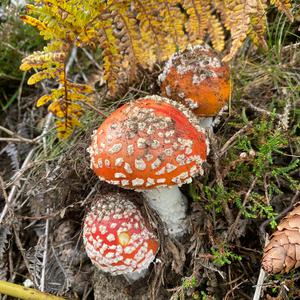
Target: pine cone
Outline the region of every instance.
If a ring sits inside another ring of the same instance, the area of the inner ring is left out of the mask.
[[[272,234],[269,242],[265,248],[263,257],[262,262],[262,266],[264,270],[268,273],[286,273],[293,269],[300,267],[300,202],[298,202],[292,211],[284,218],[282,220],[278,226],[276,231]]]

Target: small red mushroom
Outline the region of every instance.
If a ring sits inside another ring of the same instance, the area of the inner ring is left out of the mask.
[[[196,174],[202,174],[202,164],[206,159],[208,151],[208,143],[204,131],[198,124],[196,117],[184,106],[168,99],[157,96],[148,96],[148,97],[131,102],[119,108],[107,118],[93,135],[91,145],[88,150],[91,157],[91,167],[101,180],[126,188],[138,190],[143,190],[152,208],[156,209],[162,220],[166,223],[170,233],[175,236],[182,235],[185,231],[184,218],[185,220],[185,199],[177,187],[185,183],[190,183]]]
[[[84,220],[83,235],[83,239],[87,254],[91,260],[100,270],[115,275],[124,274],[129,275],[135,273],[140,273],[147,268],[154,259],[159,247],[159,243],[154,233],[148,229],[145,221],[137,207],[132,203],[122,193],[110,193],[104,196],[98,197],[91,209],[86,216]]]
[[[163,73],[159,76],[158,80],[161,86],[161,91],[162,95],[174,100],[182,103],[191,109],[197,116],[206,118],[216,116],[221,109],[226,105],[229,100],[231,91],[230,74],[228,65],[221,61],[220,57],[207,45],[191,46],[184,50],[176,53],[169,59],[164,68]]]

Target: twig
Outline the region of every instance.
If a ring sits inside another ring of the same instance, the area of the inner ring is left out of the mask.
[[[283,129],[286,130],[289,128],[289,117],[291,109],[291,102],[289,97],[287,97],[286,103],[284,109],[284,110],[279,120],[279,124],[281,123]]]
[[[260,271],[256,286],[255,291],[253,298],[253,300],[259,300],[261,295],[261,291],[263,284],[266,274],[264,270],[261,267]]]
[[[49,219],[46,219],[45,232],[45,240],[43,256],[42,267],[41,277],[40,284],[40,289],[43,293],[45,286],[45,278],[47,261],[48,247],[49,226]],[[45,135],[42,139],[43,143],[43,146],[44,156],[47,157],[47,141]],[[46,178],[48,178],[48,176],[50,173],[50,169],[48,164],[47,161],[45,165],[46,171]],[[46,120],[48,121],[47,126],[51,125],[50,124],[51,116]],[[46,213],[49,214],[49,208],[47,208]]]
[[[134,91],[140,93],[144,93],[142,94],[148,95],[151,93],[144,91],[143,90],[132,87],[129,87],[129,91]]]
[[[8,196],[7,201],[2,211],[0,218],[0,224],[2,223],[5,216],[8,210],[9,206],[13,204],[14,197],[16,192],[17,192],[18,186],[20,182],[20,177],[19,179],[15,181],[10,192]],[[30,161],[36,149],[37,148],[32,148],[34,149],[31,149],[23,163],[21,169],[17,172],[22,172],[22,170],[26,168]]]
[[[23,88],[23,87],[25,80],[27,72],[26,70],[24,73],[23,71],[22,78],[21,82],[19,86],[17,99],[18,109],[18,120],[20,120],[21,104],[21,99]]]
[[[228,150],[229,146],[232,146],[240,136],[244,133],[250,128],[251,128],[253,123],[251,121],[230,137],[227,141],[223,146],[219,152],[218,155],[219,159],[220,158],[224,155],[227,150]]]
[[[224,281],[226,277],[226,276],[225,272],[221,271],[214,267],[213,267],[206,263],[200,260],[199,259],[199,264],[203,267],[214,272],[216,272],[221,276]]]
[[[77,47],[75,46],[73,46],[71,51],[70,56],[66,65],[66,74],[68,74],[70,70],[70,69],[77,57]]]
[[[282,51],[286,51],[291,49],[295,49],[300,46],[300,42],[298,42],[293,44],[292,44],[282,47]]]
[[[218,185],[223,187],[223,181],[221,176],[220,167],[219,157],[217,149],[217,143],[214,135],[211,129],[209,129],[208,132],[208,134],[212,150],[213,154],[215,170],[216,177],[216,181]],[[228,224],[232,224],[233,222],[233,217],[230,209],[229,208],[228,204],[226,201],[222,201],[222,206],[225,216],[226,220]]]
[[[231,289],[227,292],[224,298],[224,300],[227,300],[230,294],[232,294],[234,290],[235,290],[240,287],[240,286],[248,281],[249,280],[245,280],[241,282],[236,285]]]
[[[49,228],[49,219],[46,219],[45,232],[45,239],[44,250],[43,257],[42,268],[40,284],[40,289],[43,293],[44,292],[45,286],[45,282],[46,266],[47,262],[48,246]],[[46,213],[49,213],[49,209],[48,207]]]
[[[293,197],[289,206],[278,214],[274,219],[277,220],[281,218],[285,215],[291,210],[293,206],[296,202],[299,196],[300,191],[298,190]],[[265,233],[265,228],[272,220],[273,219],[269,219],[265,221],[260,225],[259,229],[262,235],[266,234]]]
[[[33,139],[28,139],[21,136],[2,126],[0,126],[0,130],[4,131],[4,132],[13,137],[14,138],[0,138],[0,141],[17,142],[21,142],[28,143],[32,144],[37,143],[37,140]]]
[[[57,263],[59,267],[63,273],[66,280],[65,283],[68,279],[68,275],[65,270],[65,269],[61,263],[57,255],[54,247],[52,246],[54,245],[51,245],[51,249]],[[75,257],[73,256],[70,258],[72,259]]]
[[[3,179],[1,175],[0,176],[0,187],[2,191],[4,198],[7,203],[8,200],[8,196],[6,190],[5,184]]]
[[[83,104],[87,106],[91,109],[95,111],[100,115],[105,118],[107,118],[107,115],[105,114],[100,110],[91,104],[86,102],[80,102]]]
[[[261,266],[260,271],[256,286],[255,287],[255,292],[253,298],[253,300],[259,300],[261,295],[261,291],[266,274],[262,268]],[[268,241],[268,235],[266,232],[265,237],[265,245],[267,245]]]
[[[2,294],[11,296],[17,298],[27,300],[65,300],[65,298],[59,297],[45,293],[39,291],[31,288],[27,288],[16,284],[0,280],[0,293]]]
[[[17,143],[15,142],[19,143],[19,142],[24,143],[28,143],[32,144],[37,142],[34,142],[36,141],[30,140],[25,141],[24,139],[16,138],[0,138],[0,142],[10,142]]]
[[[33,283],[33,278],[30,272],[30,266],[28,261],[26,257],[25,249],[24,249],[21,241],[16,227],[15,224],[12,224],[13,229],[15,237],[15,240],[17,247],[20,252],[23,259],[25,265],[28,271],[29,275],[30,278]]]
[[[38,147],[35,147],[30,150],[25,159],[22,165],[21,169],[16,172],[12,178],[17,178],[13,184],[6,203],[4,207],[0,216],[0,224],[2,223],[10,205],[12,205],[14,201],[14,197],[18,189],[18,185],[20,184],[20,178],[18,178],[17,177],[17,174],[22,174],[23,172],[27,167],[30,162],[33,155],[37,148]],[[46,132],[47,132],[52,118],[52,114],[50,112],[47,116],[47,117],[43,131],[40,137],[45,137]]]
[[[239,100],[244,103],[250,108],[255,111],[265,114],[269,116],[270,116],[273,114],[269,111],[256,106],[249,101],[244,99]]]
[[[234,222],[230,227],[226,238],[227,241],[230,241],[237,225],[239,221],[242,214],[242,209],[239,209],[238,215],[237,216]],[[249,189],[248,190],[244,198],[244,200],[242,204],[243,208],[245,206],[252,191],[256,183],[257,179],[256,177],[252,182]]]
[[[84,53],[94,64],[101,72],[103,69],[97,62],[94,58],[85,48],[81,48]]]
[[[93,186],[93,187],[89,193],[82,202],[80,206],[85,206],[86,203],[94,192],[96,191],[96,186]]]

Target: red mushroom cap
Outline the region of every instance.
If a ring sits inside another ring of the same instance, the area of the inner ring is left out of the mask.
[[[88,150],[91,157],[91,166],[100,179],[125,188],[140,189],[149,189],[161,186],[178,185],[191,182],[192,176],[202,172],[202,163],[206,158],[208,151],[208,143],[204,131],[199,125],[195,117],[182,105],[168,99],[155,96],[148,97],[134,101],[119,108],[106,119],[92,137],[92,143]]]
[[[118,193],[116,194],[109,194],[99,200],[92,206],[91,211],[85,216],[83,231],[83,238],[87,254],[94,264],[103,271],[116,275],[140,271],[147,268],[154,259],[159,247],[158,241],[153,232],[149,231],[141,214],[134,204],[124,198],[124,195]]]
[[[158,79],[161,86],[161,94],[184,104],[192,110],[196,115],[204,117],[216,115],[224,106],[229,100],[231,91],[230,74],[228,65],[222,62],[218,55],[207,45],[199,45],[186,48],[188,49],[174,54],[167,62],[163,72]]]

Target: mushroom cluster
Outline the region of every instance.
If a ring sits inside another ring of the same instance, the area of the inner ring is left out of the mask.
[[[207,126],[200,117],[215,116],[228,101],[231,89],[228,68],[208,46],[195,46],[174,54],[167,63],[163,72],[159,77],[162,95],[168,97],[150,96],[129,102],[112,113],[93,134],[91,144],[88,150],[91,160],[91,167],[99,179],[126,189],[142,192],[150,207],[156,211],[172,237],[180,237],[187,232],[186,218],[187,200],[178,187],[192,181],[193,176],[204,173],[202,165],[209,152],[209,144],[203,128]],[[111,199],[98,200],[86,217],[84,227],[84,241],[88,255],[99,268],[112,274],[140,274],[153,260],[159,247],[159,243],[153,231],[149,230],[139,211],[132,203],[116,194],[108,196]]]

